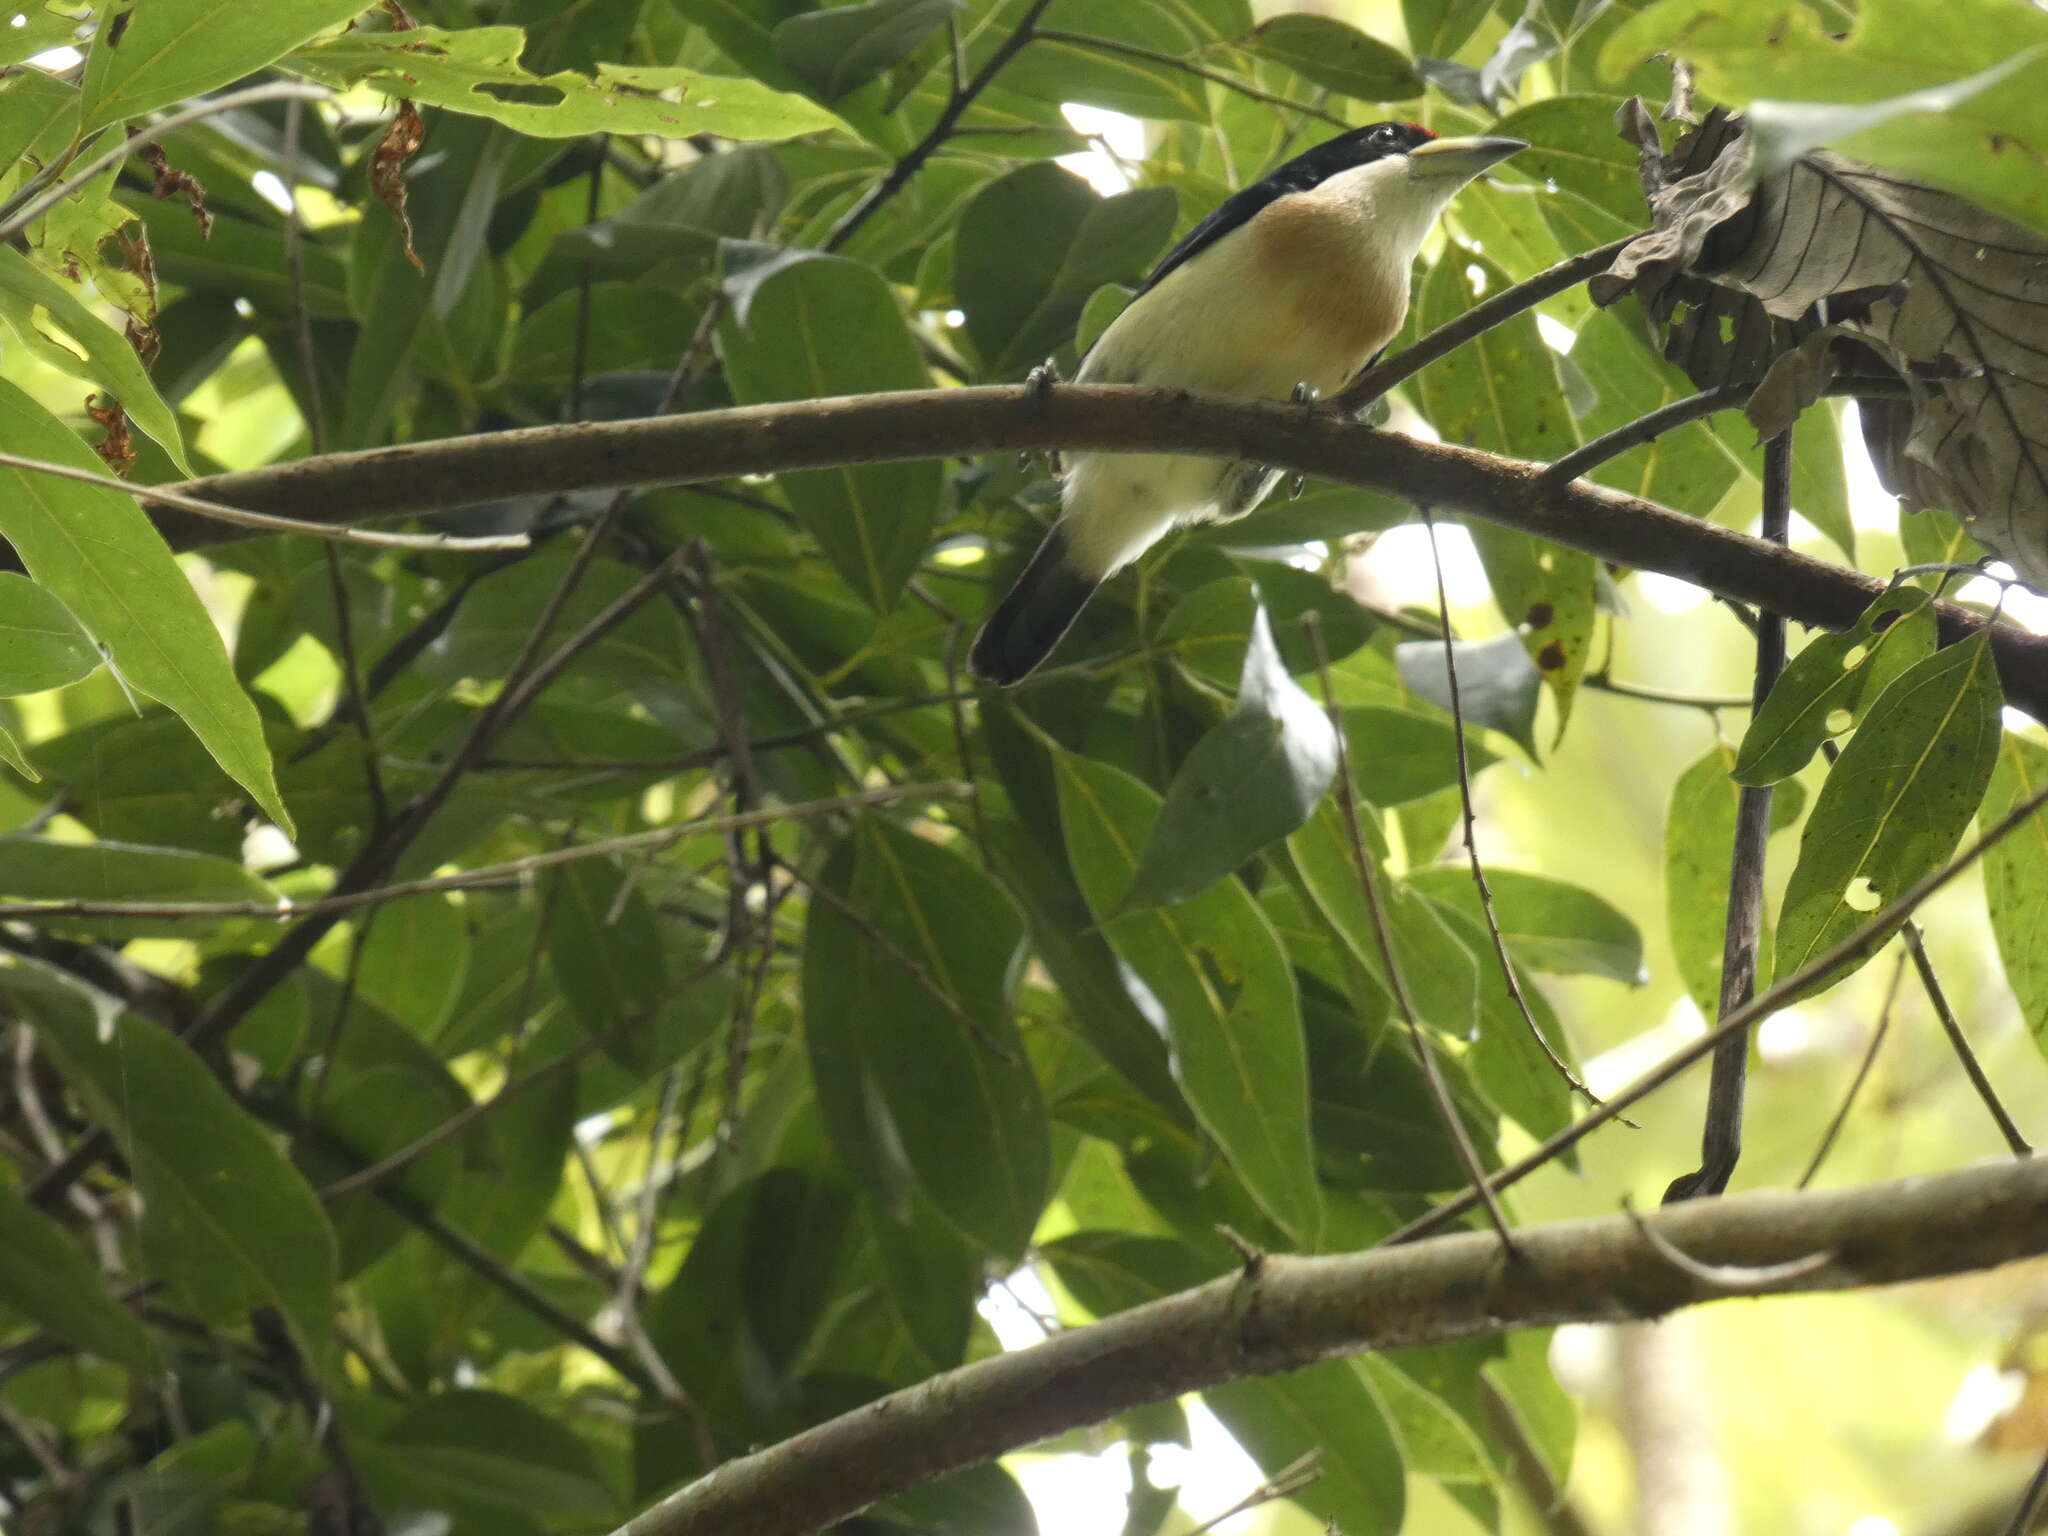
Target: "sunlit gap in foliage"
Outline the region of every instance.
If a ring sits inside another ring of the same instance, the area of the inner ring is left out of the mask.
[[[1093,1455],[1079,1452],[1015,1456],[1006,1461],[1033,1506],[1039,1530],[1069,1536],[1121,1536],[1131,1484],[1130,1448],[1120,1441]],[[1179,1488],[1181,1507],[1198,1519],[1209,1512],[1231,1508],[1266,1477],[1219,1421],[1196,1398],[1183,1399],[1192,1444],[1186,1447],[1162,1442],[1151,1447],[1147,1478],[1155,1488]],[[1026,1265],[986,1290],[976,1308],[1007,1352],[1029,1348],[1047,1336],[1041,1319],[1053,1318],[1058,1306],[1035,1270]],[[1276,1505],[1219,1523],[1216,1536],[1242,1536],[1256,1519],[1272,1520]]]
[[[1142,121],[1119,112],[1076,103],[1064,103],[1061,111],[1074,131],[1093,140],[1089,149],[1058,157],[1057,163],[1088,181],[1100,193],[1106,196],[1129,191],[1133,181],[1126,164],[1142,161],[1146,152],[1146,130]]]

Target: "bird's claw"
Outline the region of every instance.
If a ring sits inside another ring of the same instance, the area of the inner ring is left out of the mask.
[[[1306,476],[1302,473],[1295,473],[1288,482],[1287,495],[1290,501],[1298,500],[1305,487]]]
[[[1297,381],[1292,388],[1289,398],[1291,404],[1312,407],[1321,399],[1321,392],[1317,387],[1305,381]]]
[[[1062,381],[1055,359],[1048,357],[1028,372],[1025,382],[1026,395],[1035,402],[1042,402],[1049,397],[1055,385]]]

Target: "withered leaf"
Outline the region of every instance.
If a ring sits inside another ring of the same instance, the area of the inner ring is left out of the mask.
[[[1592,292],[1602,304],[1633,290],[1665,327],[1666,354],[1704,388],[1730,382],[1765,383],[1751,413],[1765,435],[1790,422],[1838,370],[1856,375],[1895,374],[1909,383],[1908,398],[1866,398],[1860,411],[1867,443],[1885,486],[1914,506],[1947,508],[2032,585],[2048,588],[2048,239],[2002,220],[1963,200],[1830,152],[1816,151],[1759,180],[1752,173],[1752,145],[1737,119],[1716,113],[1655,169],[1665,184],[1650,190],[1656,227],[1627,247]]]

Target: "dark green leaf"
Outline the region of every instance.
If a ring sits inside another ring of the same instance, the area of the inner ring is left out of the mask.
[[[1043,359],[1072,334],[1091,295],[1104,283],[1138,281],[1172,234],[1177,198],[1170,189],[1152,187],[1103,199],[1079,177],[1055,163],[1043,162],[1022,167],[988,184],[962,212],[954,248],[954,291],[966,315],[966,329],[993,377],[1014,377]]]
[[[1324,651],[1334,663],[1356,651],[1374,631],[1374,621],[1359,605],[1320,576],[1279,565],[1259,566],[1256,579],[1233,576],[1205,583],[1181,598],[1158,628],[1157,642],[1172,646],[1183,664],[1210,680],[1233,687],[1238,683],[1257,611],[1266,610],[1286,670],[1295,676],[1315,671],[1318,656],[1304,620],[1314,613]]]
[[[1255,614],[1234,714],[1197,743],[1176,774],[1140,856],[1124,906],[1125,910],[1176,903],[1198,893],[1304,822],[1333,781],[1338,767],[1338,742],[1327,713],[1286,673],[1263,608]]]
[[[1626,915],[1593,892],[1540,874],[1490,867],[1486,874],[1502,936],[1521,963],[1535,970],[1604,976],[1634,986],[1646,982],[1641,934]],[[1416,871],[1407,882],[1479,922],[1483,915],[1478,893],[1468,869],[1448,867]]]
[[[1485,641],[1456,641],[1453,645],[1460,709],[1468,727],[1496,729],[1523,747],[1533,758],[1537,755],[1533,726],[1543,678],[1535,668],[1519,635],[1511,632]],[[1401,683],[1448,712],[1451,708],[1450,671],[1441,639],[1404,642],[1395,648]]]
[[[1044,1110],[1011,1011],[1012,962],[1023,936],[1022,924],[997,887],[960,855],[878,821],[866,822],[842,899],[862,918],[855,924],[831,902],[815,899],[808,917],[804,985],[812,1072],[827,1125],[876,1198],[900,1207],[902,1184],[913,1182],[945,1217],[992,1256],[1015,1258],[1028,1240],[1046,1195],[1050,1159]],[[827,882],[848,878],[842,868],[828,871]]]
[[[10,1186],[0,1181],[0,1302],[68,1343],[139,1372],[154,1372],[158,1363],[153,1342],[141,1323],[111,1296],[96,1269],[76,1240],[46,1215],[32,1207]]]
[[[1168,1038],[1176,1076],[1187,1101],[1261,1205],[1300,1242],[1313,1243],[1322,1219],[1310,1148],[1306,1067],[1294,981],[1278,937],[1238,881],[1224,881],[1178,906],[1114,915],[1130,886],[1138,851],[1159,813],[1159,799],[1142,783],[1110,765],[1063,753],[1055,759],[1069,859],[1106,936],[1150,996],[1144,1006]]]
[[[458,1389],[425,1396],[375,1441],[355,1445],[370,1486],[394,1506],[443,1510],[455,1515],[460,1528],[492,1528],[504,1515],[547,1522],[604,1523],[617,1515],[617,1505],[594,1451],[561,1422],[514,1396],[480,1389]]]
[[[1852,933],[1950,856],[1983,797],[1998,754],[2002,694],[1985,632],[1981,631],[1908,668],[1878,697],[1828,776],[1802,834],[1800,856],[1785,890],[1777,939],[1774,975],[1785,978]]]
[[[848,260],[810,256],[778,266],[735,297],[732,314],[722,329],[727,372],[739,402],[756,403],[925,387],[930,379],[888,285],[871,269]],[[923,461],[784,473],[778,479],[800,520],[853,590],[878,612],[891,609],[925,550],[941,494],[942,470],[937,461]]]
[[[822,100],[832,102],[906,59],[961,6],[964,0],[867,0],[863,3],[804,12],[781,23],[772,33],[772,45],[780,61]]]
[[[154,1022],[122,1013],[112,1000],[21,962],[0,973],[0,981],[35,1029],[95,1121],[111,1132],[131,1167],[142,1202],[141,1243],[150,1270],[205,1319],[230,1323],[257,1305],[273,1305],[288,1319],[303,1349],[316,1361],[324,1354],[336,1269],[334,1236],[317,1197],[272,1141],[190,1049]]]
[[[1245,46],[1259,57],[1283,65],[1316,84],[1363,102],[1403,101],[1421,95],[1423,86],[1407,59],[1395,49],[1345,23],[1324,15],[1298,14],[1277,16],[1254,29]]]
[[[1454,728],[1446,715],[1366,704],[1345,709],[1344,722],[1352,774],[1361,794],[1375,806],[1393,807],[1421,799],[1457,782],[1457,746]],[[1467,761],[1474,775],[1497,759],[1476,742],[1467,742]],[[1461,674],[1461,686],[1470,687]]]

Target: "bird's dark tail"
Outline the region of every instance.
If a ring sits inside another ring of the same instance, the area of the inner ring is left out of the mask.
[[[1049,533],[1018,580],[985,621],[970,654],[970,668],[978,677],[1005,686],[1015,684],[1030,674],[1056,646],[1101,582],[1075,568],[1062,533],[1057,526]]]

